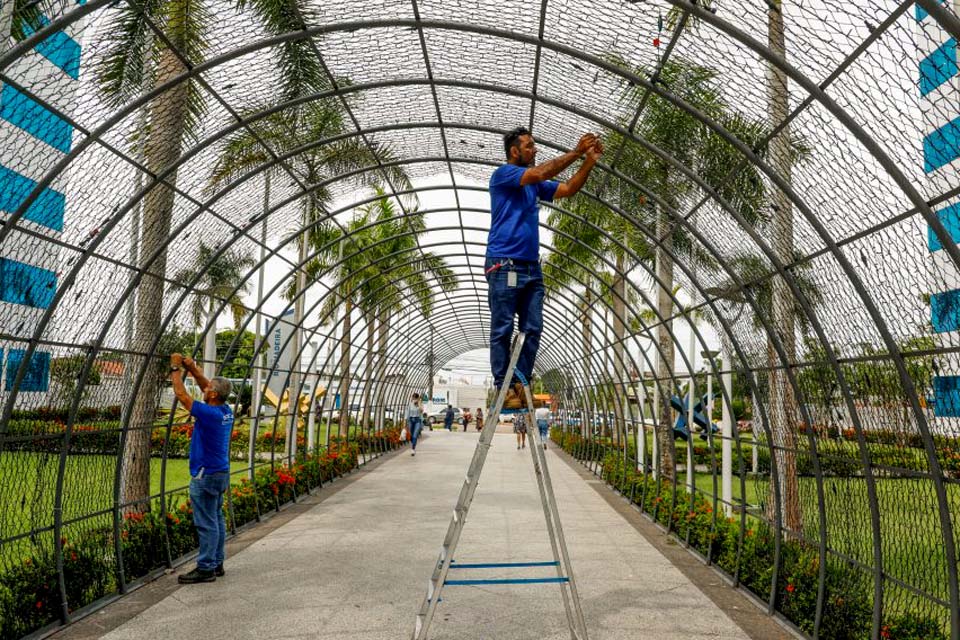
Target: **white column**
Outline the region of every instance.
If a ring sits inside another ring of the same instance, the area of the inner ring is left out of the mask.
[[[722,438],[721,481],[722,499],[724,503],[724,513],[729,517],[732,513],[732,450],[733,414],[730,402],[732,395],[732,361],[726,338],[721,335],[722,363],[721,383],[723,391],[722,404],[722,419],[721,432]]]
[[[645,406],[647,397],[645,383],[645,359],[642,347],[639,356],[639,382],[636,394],[639,406],[639,427],[637,441],[638,458],[641,462],[641,467],[645,463],[646,455],[646,441]]]
[[[653,432],[654,434],[652,450],[652,473],[655,481],[659,476],[660,462],[659,441],[657,431],[658,426],[663,429],[665,426],[657,424],[659,409],[657,403],[662,400],[660,384],[658,379],[660,354],[655,342],[653,355],[654,387],[654,395],[651,404],[651,416],[653,424]]]
[[[214,298],[210,298],[208,310],[208,325],[206,333],[204,335],[203,366],[202,368],[204,377],[210,380],[215,376],[216,372],[216,318],[214,315],[217,302]]]
[[[687,321],[690,334],[689,339],[688,362],[689,360],[689,384],[687,400],[688,400],[688,422],[687,426],[688,430],[688,434],[686,450],[686,473],[687,487],[688,491],[692,492],[694,487],[694,462],[693,449],[694,407],[696,403],[695,368],[695,337],[692,317],[688,316]]]

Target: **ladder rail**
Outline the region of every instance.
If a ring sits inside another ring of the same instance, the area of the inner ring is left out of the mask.
[[[454,565],[453,558],[466,522],[466,517],[473,500],[507,394],[526,336],[522,332],[514,339],[506,377],[484,426],[458,497],[439,557],[434,567],[425,597],[418,612],[412,640],[426,640],[440,600],[441,591],[445,585],[516,584],[557,583],[560,588],[572,640],[588,640],[586,627],[552,485],[536,422],[532,391],[527,381],[522,380],[527,407],[527,420],[533,465],[554,561],[545,563],[519,563],[518,566],[556,566],[557,578],[446,580],[450,569],[513,566],[509,563]]]
[[[560,584],[560,590],[569,627],[572,631],[579,626],[571,607],[570,598],[568,591],[569,584],[570,568],[561,556],[558,547],[554,520],[559,525],[559,517],[550,506],[545,486],[545,458],[541,464],[542,448],[539,437],[539,432],[535,417],[535,411],[532,394],[528,386],[524,386],[528,410],[527,419],[531,453],[535,475],[537,480],[538,490],[545,518],[547,530],[553,556],[556,563],[557,577],[567,576],[568,580]]]
[[[548,531],[551,531],[551,544],[559,547],[561,557],[556,559],[562,561],[562,567],[558,567],[558,571],[562,570],[569,579],[564,586],[570,590],[570,599],[573,603],[574,613],[571,623],[571,630],[576,629],[577,633],[583,640],[587,640],[587,630],[570,558],[563,531],[558,508],[550,476],[545,454],[539,436],[539,429],[534,423],[532,454],[534,458],[535,469],[539,465],[540,472],[544,475],[540,486],[546,497],[544,507],[545,513],[549,512],[555,521],[553,530],[548,523]],[[532,390],[525,386],[525,391],[531,412],[531,422],[534,422]],[[564,588],[564,600],[566,605],[567,594]],[[556,535],[556,542],[554,538],[554,530]]]
[[[427,591],[417,615],[414,631],[412,636],[413,640],[426,640],[455,551],[466,520],[466,516],[473,499],[482,469],[494,435],[509,384],[501,385],[494,407],[483,428],[463,485],[461,489],[439,558],[434,568]],[[511,380],[526,336],[521,332],[514,340],[505,381]]]

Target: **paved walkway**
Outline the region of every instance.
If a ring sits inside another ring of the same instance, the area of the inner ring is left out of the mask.
[[[212,584],[169,587],[169,595],[104,636],[112,640],[198,637],[204,640],[278,638],[406,640],[478,435],[440,431],[429,432],[413,458],[406,452],[362,472],[356,480],[226,560],[226,577]],[[749,637],[634,528],[579,472],[548,450],[548,459],[592,640],[734,638]],[[456,557],[459,562],[549,561],[550,553],[528,450],[517,451],[513,435],[496,435]],[[447,587],[431,632],[432,639],[566,640],[565,619],[558,589],[550,584],[529,586]]]

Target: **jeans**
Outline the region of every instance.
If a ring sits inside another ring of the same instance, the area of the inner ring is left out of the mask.
[[[201,570],[212,571],[225,560],[224,550],[226,534],[225,517],[223,510],[223,496],[229,485],[229,472],[219,472],[210,474],[205,474],[200,478],[191,478],[189,492],[193,513],[193,521],[199,535],[199,554],[196,566]]]
[[[488,257],[485,262],[485,270],[488,287],[488,303],[490,310],[490,360],[495,385],[499,388],[504,382],[509,364],[511,341],[514,328],[514,314],[518,319],[519,331],[527,334],[519,358],[516,369],[528,382],[531,378],[543,327],[543,304],[545,292],[542,271],[538,262],[520,262]],[[516,274],[516,286],[508,287],[508,279],[511,272]],[[498,264],[503,265],[490,273],[490,268]]]
[[[548,434],[549,424],[547,420],[537,420],[537,424],[541,438],[544,439],[546,438]]]
[[[407,418],[408,425],[407,426],[410,437],[413,451],[416,449],[417,442],[422,429],[422,419],[418,418]]]

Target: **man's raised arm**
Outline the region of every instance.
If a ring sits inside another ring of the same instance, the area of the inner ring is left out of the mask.
[[[571,197],[577,193],[583,187],[593,168],[599,159],[603,152],[603,144],[597,140],[587,153],[583,163],[575,174],[570,180],[559,185],[553,197],[554,199]]]
[[[189,357],[183,357],[183,366],[194,378],[197,384],[200,389],[206,389],[209,384],[209,380],[205,378],[201,370],[193,359]]]
[[[537,166],[526,169],[521,178],[521,186],[539,183],[553,178],[558,175],[597,144],[597,138],[595,134],[589,133],[581,137],[576,148],[562,155],[547,161]]]
[[[192,396],[187,391],[183,382],[184,360],[183,356],[178,353],[173,353],[170,359],[171,381],[175,397],[184,406],[187,411],[191,410],[194,400]]]

